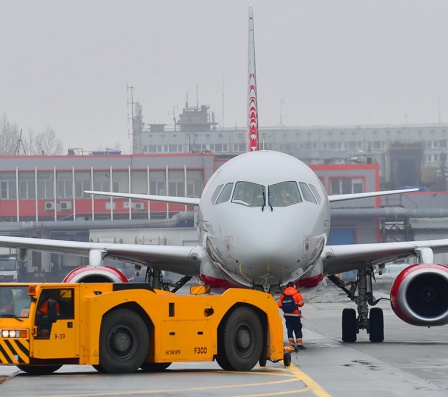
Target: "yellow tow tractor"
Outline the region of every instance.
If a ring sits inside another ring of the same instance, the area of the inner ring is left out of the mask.
[[[166,369],[172,362],[199,361],[216,361],[225,370],[250,371],[258,362],[264,367],[268,360],[275,362],[282,360],[287,367],[291,362],[291,354],[283,348],[283,328],[277,305],[273,297],[263,292],[243,289],[229,289],[221,295],[200,294],[180,295],[161,290],[153,289],[146,283],[47,283],[41,284],[1,283],[0,294],[8,295],[10,302],[3,310],[0,306],[0,365],[13,365],[30,374],[51,374],[65,364],[87,364],[104,373],[132,373],[140,368],[144,371],[158,371]]]

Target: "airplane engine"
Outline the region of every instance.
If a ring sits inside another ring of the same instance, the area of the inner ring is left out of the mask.
[[[110,266],[83,266],[75,269],[70,272],[63,280],[63,282],[68,283],[73,283],[80,282],[89,283],[108,282],[119,283],[128,282],[128,281],[124,274],[120,271]]]
[[[397,277],[392,286],[390,297],[392,308],[396,315],[404,321],[412,325],[421,326],[436,326],[448,324],[448,267],[443,265],[420,265],[416,264],[404,269]]]

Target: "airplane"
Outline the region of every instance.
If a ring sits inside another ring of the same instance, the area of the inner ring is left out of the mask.
[[[0,236],[0,246],[18,248],[20,259],[25,259],[27,249],[89,256],[89,265],[74,270],[65,277],[65,282],[126,282],[124,275],[115,268],[102,265],[103,259],[109,258],[132,263],[139,269],[142,265],[150,270],[153,286],[162,284],[161,271],[171,271],[184,276],[175,285],[174,292],[195,275],[206,285],[218,290],[234,287],[259,289],[274,294],[290,281],[299,283],[302,288],[318,287],[326,276],[345,292],[357,307],[342,310],[342,341],[355,342],[360,329],[367,330],[371,342],[382,342],[384,338],[384,322],[382,309],[374,307],[378,302],[373,296],[372,280],[374,279],[373,266],[412,256],[416,257],[417,262],[400,273],[393,284],[390,297],[392,309],[400,319],[412,325],[429,326],[447,325],[448,321],[448,266],[434,264],[434,254],[448,252],[448,239],[367,244],[327,245],[330,226],[330,206],[333,202],[409,192],[418,189],[410,189],[337,195],[328,195],[316,174],[304,163],[295,157],[275,151],[253,150],[240,155],[224,163],[209,179],[200,198],[195,198],[92,191],[87,193],[113,197],[174,203],[198,207],[197,225],[199,244],[194,247],[79,242],[17,237]],[[358,271],[357,281],[350,283],[350,289],[335,275],[350,270]],[[249,100],[249,112],[256,113],[256,100]],[[258,128],[248,128],[248,134],[258,133]]]

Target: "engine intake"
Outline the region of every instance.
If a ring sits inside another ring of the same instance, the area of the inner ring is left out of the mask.
[[[392,308],[396,315],[404,321],[412,325],[423,326],[436,326],[448,324],[448,267],[443,265],[420,265],[416,264],[404,269],[397,277],[392,287],[390,296]]]
[[[115,268],[110,266],[83,266],[75,269],[70,272],[63,280],[64,283],[78,283],[76,282],[90,283],[109,282],[118,283],[129,282],[125,276],[122,272]]]

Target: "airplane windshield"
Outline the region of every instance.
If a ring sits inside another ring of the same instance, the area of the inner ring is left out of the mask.
[[[292,181],[287,182],[283,182],[269,186],[268,189],[269,205],[273,207],[284,207],[303,202],[296,182]]]
[[[234,193],[232,199],[232,203],[234,203],[250,207],[262,207],[264,204],[264,197],[263,199],[264,188],[263,186],[255,183],[247,182],[237,182],[235,188]]]

